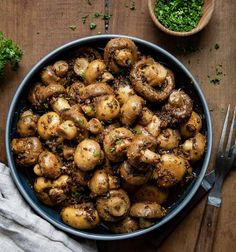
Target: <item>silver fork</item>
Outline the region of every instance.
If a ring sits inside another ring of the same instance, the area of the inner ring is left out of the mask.
[[[225,177],[229,171],[233,166],[236,156],[236,138],[233,144],[232,143],[235,124],[236,110],[236,106],[235,106],[232,120],[228,136],[228,140],[227,138],[230,110],[230,106],[229,104],[227,111],[222,131],[219,145],[217,153],[215,162],[215,166],[216,180],[213,188],[210,192],[208,198],[205,208],[197,241],[195,247],[195,252],[211,252],[213,249],[213,244],[217,223],[219,211],[221,204],[221,190],[223,183]],[[225,142],[227,139],[226,148],[225,146]]]

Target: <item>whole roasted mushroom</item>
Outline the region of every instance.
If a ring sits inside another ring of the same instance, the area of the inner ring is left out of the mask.
[[[17,123],[17,130],[18,134],[22,137],[34,136],[37,130],[37,122],[39,118],[39,116],[34,114],[31,110],[26,110],[21,114],[19,119]]]
[[[195,162],[201,159],[204,153],[206,145],[206,138],[203,134],[199,133],[198,132],[195,136],[189,139],[188,139],[182,144],[181,149],[184,153],[185,154],[187,159],[192,162]]]
[[[156,143],[155,139],[151,136],[146,135],[136,135],[132,140],[128,148],[127,153],[128,160],[131,165],[138,168],[147,166],[147,164],[151,165],[155,165],[159,161],[160,157],[160,155],[156,153],[152,150]]]
[[[157,182],[158,186],[162,188],[168,188],[173,186],[183,180],[184,176],[189,168],[190,166],[187,160],[180,156],[178,156],[174,154],[163,154],[165,155],[161,155],[160,160],[153,172],[153,177]]]
[[[139,229],[139,226],[137,221],[133,218],[129,216],[124,219],[118,222],[112,223],[109,226],[112,232],[117,233],[131,233]]]
[[[121,105],[122,105],[128,101],[131,96],[135,95],[135,93],[131,86],[127,84],[120,85],[119,86],[115,92],[117,100],[118,100]]]
[[[43,203],[47,205],[52,206],[54,205],[54,203],[50,197],[49,194],[49,192],[52,187],[52,182],[51,180],[44,177],[37,177],[34,182],[34,191],[35,191],[37,196]]]
[[[38,159],[38,163],[34,168],[35,173],[39,176],[41,176],[52,179],[55,179],[61,175],[61,170],[62,164],[61,160],[59,156],[51,152],[47,151],[43,151],[39,156]]]
[[[152,102],[158,103],[167,99],[173,89],[175,85],[174,76],[172,72],[168,69],[163,67],[160,63],[156,62],[152,58],[148,57],[144,57],[136,63],[131,71],[130,76],[133,87],[138,94],[149,101]]]
[[[63,208],[60,214],[64,223],[68,224],[68,225],[78,229],[92,229],[99,225],[100,223],[100,219],[97,211],[94,207],[92,203],[88,202],[89,203],[85,203],[67,206],[68,207]]]
[[[106,66],[103,60],[97,59],[89,63],[85,71],[83,76],[85,84],[88,85],[93,83],[99,80],[99,78],[102,79],[102,76],[106,70]]]
[[[109,41],[106,46],[104,50],[104,58],[105,62],[108,67],[112,72],[117,73],[122,69],[120,68],[127,68],[132,67],[135,63],[137,59],[137,48],[133,41],[127,38],[114,38]]]
[[[159,204],[155,202],[139,202],[133,204],[130,209],[130,214],[132,217],[145,218],[149,219],[158,218],[164,217],[166,214],[166,210]]]
[[[184,91],[180,90],[174,90],[170,95],[168,101],[168,103],[163,106],[162,110],[162,114],[165,119],[166,117],[166,120],[169,125],[173,125],[181,123],[188,119],[191,115],[193,107],[193,102],[191,98]]]
[[[117,221],[123,218],[128,214],[130,206],[130,201],[128,195],[123,189],[118,189],[120,190],[112,190],[108,192],[107,196],[98,198],[96,202],[96,208],[100,217],[105,221],[110,221],[112,222]]]
[[[201,130],[202,126],[202,120],[198,113],[197,113],[194,111],[192,111],[191,115],[188,121],[182,124],[180,128],[180,132],[183,137],[188,138],[192,137],[198,133]]]
[[[61,122],[61,118],[60,117],[57,113],[53,112],[49,112],[44,114],[38,119],[37,126],[38,133],[40,136],[42,138],[46,140],[56,136],[58,135],[57,130]]]
[[[130,96],[130,98],[125,102],[121,108],[120,113],[120,119],[123,125],[129,126],[133,124],[135,120],[139,117],[145,104],[144,100],[140,97],[136,95],[132,95],[134,96]]]
[[[122,179],[130,185],[134,185],[139,186],[144,184],[147,183],[147,182],[151,176],[151,169],[147,169],[143,170],[144,169],[138,169],[130,164],[129,162],[125,161],[119,166],[119,172]]]
[[[24,166],[28,166],[35,165],[37,162],[39,156],[43,149],[42,145],[38,137],[26,137],[24,138],[14,138],[11,142],[11,148],[13,152],[16,156],[15,158],[17,163],[20,165]]]
[[[74,159],[75,163],[78,167],[80,170],[85,171],[93,170],[99,163],[100,165],[103,159],[103,153],[100,146],[96,141],[90,139],[86,139],[81,142],[78,145],[75,151],[74,155]]]
[[[172,128],[168,128],[163,130],[162,131],[157,138],[157,143],[160,149],[165,150],[170,150],[175,148],[178,147],[179,143],[181,139],[180,134],[178,130],[170,129]]]
[[[102,195],[106,194],[109,190],[116,189],[119,187],[119,181],[118,177],[112,175],[108,173],[103,169],[101,170],[99,170],[95,171],[93,175],[88,184],[90,191],[91,189],[92,195],[93,196]]]
[[[103,141],[103,145],[105,153],[108,159],[112,161],[113,162],[119,162],[123,160],[126,154],[128,148],[131,142],[133,137],[133,133],[129,130],[125,128],[121,127],[122,128],[116,128],[105,135],[105,137]]]

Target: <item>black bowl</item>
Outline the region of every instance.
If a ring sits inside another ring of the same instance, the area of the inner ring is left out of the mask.
[[[154,44],[134,37],[130,37],[136,44],[142,52],[150,55],[170,68],[174,72],[176,79],[177,87],[185,90],[194,99],[195,108],[201,115],[203,119],[203,130],[207,137],[207,145],[206,152],[203,159],[195,166],[194,171],[196,175],[181,195],[168,209],[168,214],[151,227],[133,232],[128,234],[114,234],[103,227],[95,230],[85,231],[75,229],[63,223],[57,211],[41,203],[37,198],[32,188],[29,178],[25,172],[17,166],[14,160],[10,144],[12,138],[16,136],[16,123],[20,113],[27,103],[27,96],[30,85],[34,82],[42,68],[56,60],[67,56],[77,51],[78,47],[86,45],[98,48],[104,48],[105,44],[112,38],[117,37],[129,37],[121,35],[114,35],[100,35],[82,38],[66,44],[56,49],[47,55],[42,59],[33,67],[22,81],[19,86],[12,101],[9,111],[7,119],[5,137],[6,148],[8,163],[10,167],[12,176],[19,190],[25,199],[36,212],[59,229],[74,235],[91,239],[104,240],[113,240],[126,239],[147,233],[162,226],[169,221],[182,210],[191,199],[199,187],[201,183],[208,166],[212,147],[212,130],[210,114],[205,98],[197,82],[187,68],[171,54]]]

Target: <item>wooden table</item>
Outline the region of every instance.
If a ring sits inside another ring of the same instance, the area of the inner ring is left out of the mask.
[[[216,0],[216,8],[210,24],[198,35],[183,39],[170,37],[157,30],[148,14],[147,1],[108,0],[90,1],[84,0],[52,1],[44,0],[39,1],[33,0],[0,0],[0,30],[19,44],[24,51],[24,56],[18,73],[8,73],[7,78],[0,83],[0,161],[6,162],[4,138],[5,121],[9,105],[20,80],[39,59],[53,49],[69,41],[89,35],[100,33],[115,33],[126,34],[142,38],[157,44],[168,50],[175,55],[189,68],[199,81],[210,107],[213,121],[214,145],[212,156],[212,160],[214,159],[225,110],[228,103],[235,105],[236,97],[236,37],[235,33],[236,21],[236,5],[234,0]],[[100,242],[101,251],[137,251],[193,251],[196,240],[203,211],[204,202],[201,202],[188,216],[162,245],[159,249],[147,241],[149,235],[130,240],[110,242]],[[223,189],[223,199],[214,246],[214,251],[235,251],[236,243],[236,172],[232,171],[226,180]],[[89,25],[95,12],[100,12],[113,15],[109,22],[104,22],[101,18],[93,19],[97,26],[94,30],[89,30]],[[215,86],[210,81],[215,75],[218,66],[222,64],[222,72],[220,84]],[[185,54],[176,49],[177,45],[186,46],[193,45],[198,51]],[[82,23],[81,17],[89,14],[86,24]],[[70,25],[76,25],[76,30],[69,29]],[[134,2],[135,10],[131,10],[132,2]],[[215,49],[215,44],[219,44],[219,49]]]

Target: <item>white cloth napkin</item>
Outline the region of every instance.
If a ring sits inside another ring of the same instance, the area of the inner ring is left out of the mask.
[[[93,241],[82,239],[78,243],[63,232],[57,230],[49,223],[34,213],[29,206],[24,200],[18,191],[11,177],[9,168],[0,162],[0,251],[9,252],[67,252],[71,251],[82,252],[92,252],[97,251],[96,243]]]

